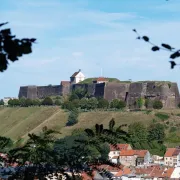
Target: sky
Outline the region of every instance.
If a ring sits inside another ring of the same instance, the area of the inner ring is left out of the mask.
[[[155,80],[171,81],[176,82],[180,85],[179,73],[180,69],[178,65],[174,70],[170,70],[169,53],[165,51],[152,52],[150,45],[142,41],[136,40],[136,34],[131,30],[135,28],[140,34],[149,36],[152,42],[158,45],[162,43],[168,43],[176,48],[180,47],[180,37],[178,34],[180,30],[180,0],[79,0],[1,0],[0,9],[0,22],[10,22],[5,28],[11,28],[13,34],[18,38],[37,38],[37,43],[33,45],[33,53],[20,58],[20,60],[10,64],[7,70],[0,74],[0,98],[7,97],[18,97],[19,87],[29,85],[59,85],[61,80],[68,80],[73,73],[81,69],[86,78],[91,77],[97,77],[101,76],[101,68],[104,77],[115,77],[123,81],[132,79],[132,81]]]

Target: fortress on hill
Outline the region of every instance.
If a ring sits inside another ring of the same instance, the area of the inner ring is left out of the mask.
[[[141,97],[145,99],[155,100],[161,100],[164,108],[176,108],[180,101],[180,97],[178,88],[177,83],[166,81],[139,81],[137,82],[123,81],[113,78],[106,78],[102,77],[96,78],[90,78],[86,79],[83,73],[79,70],[70,77],[70,81],[61,81],[60,85],[38,86],[26,86],[20,87],[19,94],[19,98],[23,97],[33,99],[39,98],[43,98],[49,96],[61,96],[68,95],[72,91],[78,88],[81,88],[88,91],[89,94],[93,97],[102,97],[110,101],[114,99],[120,99],[126,102],[127,105],[131,108],[135,108],[136,100]]]

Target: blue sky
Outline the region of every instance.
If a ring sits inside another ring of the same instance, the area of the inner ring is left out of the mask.
[[[179,75],[180,69],[178,67],[173,70],[169,68],[168,52],[160,52],[154,53],[150,51],[150,46],[144,42],[136,40],[136,35],[131,31],[134,27],[143,35],[148,35],[154,43],[169,43],[176,47],[180,47],[180,36],[178,36],[180,29],[180,0],[171,0],[167,1],[163,0],[2,0],[0,8],[0,22],[11,22],[5,27],[10,27],[13,34],[20,38],[27,37],[33,37],[37,38],[37,43],[33,47],[33,54],[22,57],[18,62],[11,63],[7,71],[0,74],[0,81],[1,85],[0,98],[7,96],[18,97],[19,86],[32,85],[46,85],[51,84],[55,85],[60,84],[60,80],[68,80],[73,73],[81,68],[86,77],[97,77],[101,75],[101,68],[103,68],[103,75],[107,77],[116,77],[122,80],[132,79],[133,81],[144,80],[168,80],[176,82],[180,85]]]

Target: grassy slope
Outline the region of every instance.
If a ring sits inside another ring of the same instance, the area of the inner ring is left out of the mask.
[[[81,113],[79,117],[79,122],[75,125],[71,127],[65,127],[66,121],[67,121],[68,113],[63,111],[58,107],[30,107],[28,108],[0,108],[0,136],[6,136],[11,138],[15,140],[20,137],[27,138],[27,133],[36,133],[40,131],[44,126],[60,131],[62,133],[59,137],[63,137],[67,135],[70,135],[73,130],[78,129],[82,129],[88,127],[93,127],[97,123],[103,123],[106,127],[111,118],[115,118],[116,124],[117,126],[125,123],[129,124],[136,121],[140,121],[147,125],[152,122],[152,119],[155,119],[155,122],[166,123],[159,119],[155,115],[156,112],[151,112],[149,115],[144,112],[101,112],[103,111],[91,112]],[[167,134],[170,126],[175,126],[176,128],[179,123],[180,125],[180,116],[177,116],[177,114],[180,114],[180,110],[160,110],[160,112],[166,113],[171,117],[165,122],[169,121],[169,124],[167,126]],[[180,136],[180,130],[177,129],[176,133]]]

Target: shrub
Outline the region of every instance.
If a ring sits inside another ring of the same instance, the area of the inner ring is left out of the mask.
[[[124,101],[120,100],[117,107],[119,109],[124,109],[126,107],[126,103]]]
[[[156,99],[153,103],[153,108],[156,109],[162,109],[163,107],[163,105],[161,101],[157,100]]]
[[[58,99],[56,99],[54,103],[55,105],[60,106],[61,105],[61,101]]]
[[[73,103],[74,102],[68,101],[64,101],[64,103],[62,103],[62,107],[63,109],[67,109],[67,110],[71,111],[75,109],[75,107]]]
[[[178,108],[180,108],[180,102],[178,105]]]
[[[4,105],[4,102],[2,98],[0,101],[0,105]]]
[[[106,99],[102,99],[102,98],[98,100],[98,108],[100,108],[104,109],[109,107],[109,103]]]
[[[34,99],[33,101],[32,99],[32,104],[35,106],[40,106],[41,104],[40,100],[38,99]]]
[[[138,108],[142,108],[144,104],[144,99],[142,98],[138,98],[136,101],[136,103],[138,107]]]
[[[66,126],[71,126],[77,123],[78,121],[78,111],[76,110],[72,110],[74,111],[71,111],[68,118],[68,123],[67,121]]]
[[[169,120],[169,115],[167,114],[161,113],[157,113],[154,115],[163,121],[167,120],[168,118]]]
[[[169,131],[171,133],[175,132],[177,129],[176,127],[171,127]]]
[[[110,108],[118,108],[119,104],[119,100],[117,99],[113,99],[110,104]]]
[[[53,101],[50,97],[46,97],[42,102],[42,105],[46,105],[49,106],[53,105]]]

